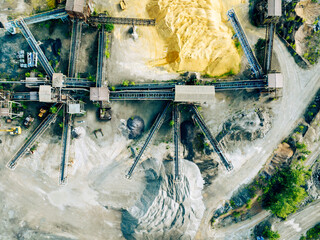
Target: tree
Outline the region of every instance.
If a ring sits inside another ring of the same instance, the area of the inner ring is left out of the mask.
[[[170,128],[171,127],[174,126],[174,121],[172,119],[169,123]]]
[[[310,172],[304,169],[304,167],[297,162],[294,166],[288,167],[278,172],[273,176],[268,184],[264,190],[263,200],[263,204],[267,209],[271,210],[272,213],[281,218],[286,219],[287,215],[296,211],[300,202],[307,196],[305,189],[300,186],[305,185],[306,181],[310,176]]]
[[[262,236],[268,239],[272,240],[276,240],[280,238],[280,234],[278,232],[274,231],[271,230],[269,226],[266,226],[262,234]]]

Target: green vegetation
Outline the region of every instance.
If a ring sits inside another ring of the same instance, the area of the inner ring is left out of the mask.
[[[105,54],[106,58],[109,58],[110,57],[109,46],[109,41],[110,43],[109,37],[108,39],[107,37],[106,45],[105,49],[106,47]]]
[[[30,73],[28,71],[26,74],[25,72],[25,77],[30,77]]]
[[[33,145],[30,149],[31,152],[33,152],[37,149],[38,145],[37,143]]]
[[[129,86],[129,81],[128,80],[124,80],[122,84],[122,85],[126,87]]]
[[[232,200],[230,200],[230,203],[231,207],[235,207],[236,206],[234,201]]]
[[[57,113],[57,107],[54,106],[50,107],[50,111],[49,109],[50,113],[54,114]]]
[[[279,171],[272,177],[268,183],[264,188],[263,203],[264,207],[272,211],[272,213],[281,218],[286,219],[287,215],[296,211],[300,202],[308,195],[305,190],[302,186],[306,184],[306,180],[310,178],[310,171],[307,171],[297,160],[291,165],[293,166],[286,167]]]
[[[231,214],[236,218],[240,217],[241,216],[241,212],[236,211]]]
[[[108,24],[105,24],[105,28],[107,32],[112,32],[114,29],[114,25],[110,23],[106,23]]]
[[[112,86],[111,89],[111,91],[115,91],[116,90],[115,86]]]
[[[207,73],[206,73],[202,75],[202,78],[214,78],[214,76]]]
[[[313,240],[320,239],[320,223],[317,224],[313,227],[308,230],[306,234],[306,236],[301,236],[300,240]]]
[[[56,0],[47,0],[47,4],[49,9],[53,9],[56,8]]]
[[[88,80],[91,81],[95,82],[96,80],[94,76],[90,74],[88,76]]]
[[[63,128],[64,126],[63,122],[60,122],[59,125],[60,128]]]
[[[100,30],[102,26],[100,23],[97,25],[98,30]]]
[[[174,126],[174,121],[172,119],[169,123],[170,128],[171,127]]]
[[[231,70],[223,74],[218,76],[214,76],[214,78],[221,78],[229,76],[232,76],[236,74],[234,72],[232,68]]]
[[[263,229],[262,237],[263,237],[270,240],[275,240],[280,239],[280,234],[277,232],[271,230],[269,226],[265,226],[264,231]]]

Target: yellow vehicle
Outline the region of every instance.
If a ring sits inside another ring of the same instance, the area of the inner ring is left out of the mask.
[[[43,116],[47,111],[48,110],[42,108],[41,107],[40,112],[38,115],[41,119]]]
[[[7,132],[9,132],[11,136],[12,135],[20,135],[21,133],[21,127],[19,126],[15,127],[14,127],[7,129],[0,129],[0,131]]]
[[[121,10],[125,10],[127,6],[126,2],[123,0],[120,1],[120,6]]]

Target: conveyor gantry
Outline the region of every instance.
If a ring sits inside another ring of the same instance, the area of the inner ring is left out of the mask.
[[[70,50],[69,63],[68,72],[68,76],[72,78],[76,78],[77,72],[77,63],[79,52],[81,40],[82,25],[82,21],[77,18],[73,21],[71,40]]]
[[[102,83],[104,79],[104,72],[105,46],[105,28],[103,24],[100,33],[99,31],[98,49],[98,53],[97,70],[96,83],[96,87],[102,87]]]
[[[156,90],[158,91],[146,90],[134,90],[132,91],[129,90],[125,91],[111,91],[110,94],[110,100],[173,100],[175,95],[174,96],[174,91],[164,91]]]
[[[263,89],[268,87],[268,83],[266,79],[256,79],[255,80],[251,80],[231,81],[218,81],[214,83],[211,84],[215,86],[215,91],[230,90],[251,89]]]
[[[29,17],[25,17],[24,20],[26,24],[31,24],[38,23],[50,20],[56,19],[60,19],[64,21],[68,16],[67,11],[66,13],[65,9],[56,9],[51,11],[50,11],[33,15]],[[15,21],[10,21],[6,23],[5,22],[4,26],[7,31],[13,34],[15,33],[15,32],[14,28],[18,27]]]
[[[39,93],[34,91],[30,92],[15,92],[11,94],[10,99],[12,101],[39,101]]]
[[[108,23],[126,25],[135,25],[151,26],[155,26],[156,22],[156,20],[154,19],[149,19],[131,18],[112,17],[108,17],[107,15],[101,14],[98,16],[93,16],[88,19],[88,22],[95,23],[106,24]]]
[[[235,9],[230,9],[227,14],[228,18],[231,23],[237,37],[241,45],[249,63],[251,67],[251,69],[256,78],[260,78],[263,74],[263,73],[262,69],[251,48],[244,31],[238,19],[234,10]]]
[[[275,22],[271,22],[267,24],[266,33],[266,41],[265,56],[264,61],[265,59],[264,66],[265,72],[267,73],[270,71],[272,58],[272,52],[273,46],[274,36],[276,25],[276,23]]]
[[[65,87],[70,88],[89,88],[95,86],[95,83],[86,79],[80,78],[71,78],[67,77],[65,83],[64,82]]]
[[[253,80],[249,80],[229,81],[223,81],[219,80],[215,82],[209,84],[215,86],[215,90],[217,91],[228,90],[251,89],[263,89],[268,87],[268,83],[266,79],[257,79]],[[131,86],[115,86],[113,90],[118,91],[142,91],[153,90],[151,91],[159,90],[174,91],[176,85],[183,85],[186,83],[181,81],[181,82],[176,83],[144,84],[138,84]],[[112,88],[110,88],[110,91],[112,91]]]
[[[62,144],[61,148],[62,150],[61,155],[60,174],[59,181],[60,185],[65,184],[66,184],[67,178],[67,171],[69,156],[69,151],[71,136],[71,127],[72,119],[71,115],[67,113],[66,108],[67,107],[64,103],[64,114],[65,112],[63,125],[64,123],[63,127]]]
[[[180,119],[179,115],[178,106],[177,104],[174,104],[173,109],[174,131],[174,142],[175,150],[174,161],[174,165],[175,181],[181,181],[179,158],[179,149],[180,131]]]
[[[58,104],[60,105],[57,105],[57,112],[53,114],[49,114],[40,124],[34,131],[30,137],[27,140],[20,148],[13,157],[7,164],[8,169],[14,170],[15,169],[17,165],[19,160],[25,155],[27,151],[29,151],[32,146],[36,141],[48,128],[52,123],[56,120],[58,112],[62,109],[62,104]]]
[[[126,176],[128,179],[131,178],[133,172],[135,168],[143,154],[151,140],[154,135],[161,126],[162,125],[165,118],[166,113],[170,105],[170,103],[168,103],[162,113],[158,115],[155,122],[152,127],[146,140],[143,146],[139,152],[139,153],[135,159],[133,164],[128,172]]]
[[[195,119],[202,131],[208,139],[214,149],[220,158],[222,162],[228,171],[230,171],[233,169],[233,165],[232,164],[226,157],[222,147],[219,143],[212,135],[205,123],[198,110],[196,106],[192,105],[191,104],[191,108],[194,113],[194,115]]]
[[[28,27],[23,19],[21,19],[16,21],[17,26],[19,27],[22,33],[23,34],[32,50],[38,54],[38,58],[40,62],[40,63],[51,80],[54,72],[54,71],[52,67],[41,49],[38,44]]]

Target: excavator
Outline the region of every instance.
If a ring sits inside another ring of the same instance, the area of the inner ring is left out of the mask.
[[[21,133],[21,127],[19,126],[15,127],[14,127],[7,129],[0,129],[0,132],[9,132],[11,136],[12,135],[20,135]]]

